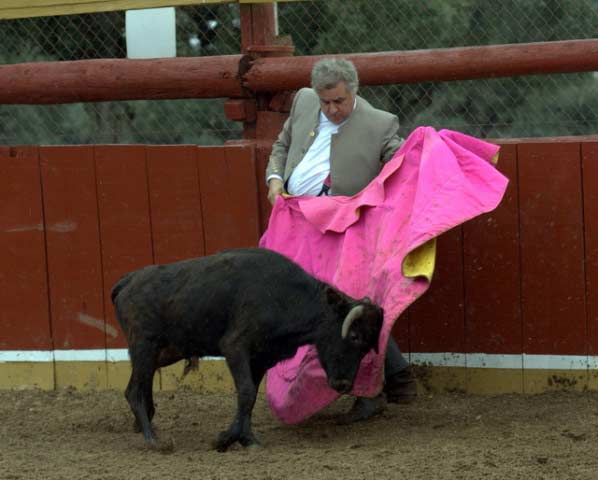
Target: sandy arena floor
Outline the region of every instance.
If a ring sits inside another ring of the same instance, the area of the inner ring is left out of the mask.
[[[107,391],[83,393],[66,390],[55,392],[33,391],[0,391],[0,479],[103,479],[263,479],[502,479],[598,479],[598,393],[557,393],[534,396],[505,396],[485,397],[447,394],[422,396],[416,404],[407,406],[391,405],[382,416],[351,426],[336,425],[335,417],[350,406],[350,398],[342,399],[309,421],[297,426],[287,426],[273,418],[263,397],[258,400],[254,416],[254,431],[263,444],[261,449],[246,450],[237,445],[224,454],[210,450],[211,441],[231,420],[234,407],[233,395],[203,395],[186,390],[156,394],[157,413],[154,422],[160,439],[173,447],[170,452],[159,452],[145,448],[141,435],[132,432],[132,417],[122,393]]]

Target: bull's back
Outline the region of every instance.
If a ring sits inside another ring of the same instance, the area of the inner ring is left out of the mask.
[[[218,355],[217,344],[230,327],[240,331],[248,327],[250,322],[259,323],[260,317],[281,308],[298,297],[297,290],[314,290],[317,282],[303,271],[300,267],[281,255],[268,250],[255,248],[231,250],[209,256],[185,260],[165,265],[153,265],[131,273],[121,279],[113,288],[113,298],[120,324],[126,332],[132,326],[147,335],[163,337],[168,344],[185,345],[185,354]],[[280,322],[280,316],[276,316],[275,321]]]
[[[162,306],[168,319],[179,319],[186,318],[199,328],[209,328],[213,326],[227,326],[232,320],[240,317],[245,310],[262,310],[275,306],[268,303],[292,300],[296,296],[296,289],[314,288],[316,282],[298,266],[283,256],[268,250],[255,248],[225,251],[215,255],[182,261],[160,267],[160,291],[156,292],[162,299]]]

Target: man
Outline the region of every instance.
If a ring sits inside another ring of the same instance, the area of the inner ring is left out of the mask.
[[[311,76],[311,87],[299,90],[295,96],[289,117],[273,146],[266,172],[266,178],[269,187],[268,198],[273,205],[277,196],[286,191],[292,195],[354,195],[370,183],[379,173],[382,163],[390,160],[403,141],[398,135],[399,123],[396,116],[374,108],[365,100],[357,95],[358,85],[357,71],[352,63],[343,59],[326,59],[314,64]],[[358,397],[344,421],[355,421],[368,418],[383,411],[387,400],[396,403],[409,403],[416,398],[416,386],[410,366],[401,354],[395,340],[390,338],[385,361],[385,380],[384,393],[373,399]]]

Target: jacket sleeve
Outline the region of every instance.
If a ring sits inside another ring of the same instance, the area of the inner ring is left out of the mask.
[[[385,133],[383,139],[383,143],[381,151],[381,158],[382,162],[387,162],[393,157],[395,153],[404,142],[405,140],[399,136],[399,121],[397,116],[392,115],[392,119],[389,127]]]
[[[266,179],[272,175],[277,175],[284,179],[284,175],[287,158],[288,153],[292,139],[292,121],[299,92],[298,92],[293,100],[292,107],[289,116],[285,122],[282,129],[273,145],[266,170]]]

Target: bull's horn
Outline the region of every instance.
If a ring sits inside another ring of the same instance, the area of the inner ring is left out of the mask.
[[[345,338],[354,320],[359,317],[363,313],[364,309],[364,305],[357,305],[350,310],[343,322],[342,326],[342,330],[341,332],[342,338]]]

